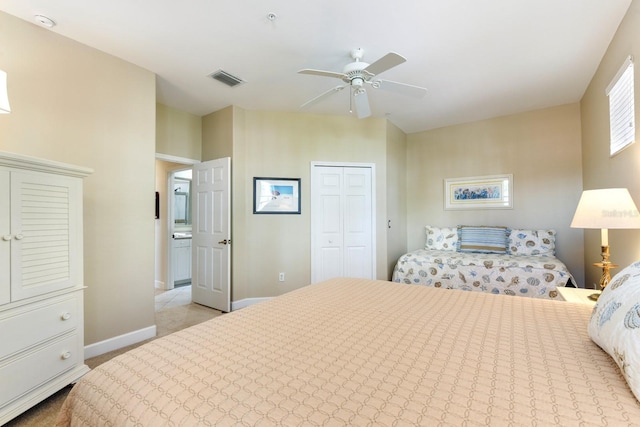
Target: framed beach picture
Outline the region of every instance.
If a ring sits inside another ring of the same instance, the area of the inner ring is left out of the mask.
[[[445,210],[474,209],[513,209],[513,177],[510,173],[505,175],[494,175],[474,177],[453,178],[444,180],[444,190]]]
[[[300,186],[301,178],[276,178],[254,177],[253,187],[254,191],[253,210],[253,214],[301,214]]]

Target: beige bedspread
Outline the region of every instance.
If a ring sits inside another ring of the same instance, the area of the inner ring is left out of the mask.
[[[630,425],[640,422],[640,405],[631,393],[613,361],[587,337],[586,328],[591,311],[588,306],[565,302],[522,298],[355,279],[334,279],[222,316],[139,347],[92,370],[72,390],[58,419],[58,425],[118,426],[205,425],[332,425],[563,425]]]

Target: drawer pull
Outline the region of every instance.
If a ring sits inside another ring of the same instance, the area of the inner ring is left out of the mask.
[[[11,235],[3,235],[2,238],[3,241],[9,241],[11,240],[13,236]]]
[[[67,312],[64,312],[61,316],[61,320],[65,321],[70,319],[71,317],[71,313]]]
[[[18,240],[22,240],[24,237],[24,235],[22,234],[17,234],[16,236],[15,234],[15,239]]]
[[[63,353],[62,352],[61,358],[62,360],[66,360],[70,358],[71,356],[71,352],[67,351]]]

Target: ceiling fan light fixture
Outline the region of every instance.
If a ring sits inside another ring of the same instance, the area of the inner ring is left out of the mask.
[[[425,88],[387,80],[373,79],[377,75],[405,62],[406,58],[394,52],[389,53],[370,64],[362,61],[364,54],[363,49],[358,48],[351,51],[351,56],[354,61],[345,65],[342,72],[338,72],[313,69],[301,69],[298,73],[341,79],[351,90],[349,113],[353,112],[352,100],[359,118],[370,117],[371,111],[368,95],[364,88],[365,84],[369,84],[375,89],[381,89],[415,97],[422,97],[426,91]],[[314,104],[336,92],[336,90],[332,89],[302,104],[301,108]]]

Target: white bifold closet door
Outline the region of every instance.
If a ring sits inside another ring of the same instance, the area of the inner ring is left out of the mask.
[[[373,171],[373,165],[359,167],[347,166],[338,166],[312,165],[311,183],[312,283],[336,277],[375,278],[375,242],[374,225],[375,221]]]

